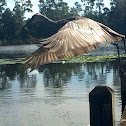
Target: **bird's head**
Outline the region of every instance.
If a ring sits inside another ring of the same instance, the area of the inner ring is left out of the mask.
[[[37,22],[37,23],[40,22],[54,22],[52,20],[48,18],[44,15],[39,13],[37,13],[33,15],[31,19],[29,19],[24,27],[24,28],[28,26],[29,25],[33,24]]]

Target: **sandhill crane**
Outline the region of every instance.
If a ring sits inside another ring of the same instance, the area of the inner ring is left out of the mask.
[[[89,51],[93,51],[99,47],[98,45],[99,43],[108,44],[112,43],[115,41],[119,41],[126,37],[124,36],[126,35],[122,35],[114,31],[108,27],[100,23],[88,18],[82,17],[73,17],[65,19],[59,21],[55,21],[51,20],[45,16],[37,13],[31,18],[25,26],[25,27],[29,27],[37,22],[37,23],[41,23],[42,33],[40,34],[43,36],[48,38],[44,39],[37,39],[29,35],[32,41],[36,42],[40,44],[40,48],[34,52],[29,56],[25,59],[25,64],[27,67],[25,68],[30,68],[31,66],[31,71],[40,66],[41,65],[56,61],[60,59],[77,56],[89,53]]]

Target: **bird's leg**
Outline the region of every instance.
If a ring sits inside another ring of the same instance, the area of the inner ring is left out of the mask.
[[[120,53],[119,48],[120,50],[119,44],[113,43],[111,44],[115,45],[118,51],[118,58],[119,70],[120,74],[123,75],[124,71],[122,67],[121,61],[120,58]],[[126,47],[123,48],[126,50]]]
[[[118,51],[118,58],[119,68],[121,72],[122,70],[120,59],[120,53],[119,48],[120,50],[119,45],[120,44],[113,43],[111,44],[115,45]]]
[[[119,45],[120,44],[113,43],[111,44],[115,45],[118,51],[118,57],[120,61],[120,53],[119,48],[120,50]]]
[[[126,42],[125,38],[122,38],[122,39],[124,43],[125,53],[126,55]]]

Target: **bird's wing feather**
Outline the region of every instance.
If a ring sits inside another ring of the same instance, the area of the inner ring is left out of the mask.
[[[118,33],[106,26],[101,23],[97,22],[100,26],[108,32],[118,37],[116,38],[120,40],[120,37],[125,38],[125,35],[120,34]]]
[[[78,48],[68,51],[67,51],[63,54],[61,55],[60,56],[58,51],[54,52],[49,52],[48,49],[43,48],[45,47],[41,47],[29,56],[29,58],[27,58],[25,63],[26,69],[31,68],[31,71],[33,71],[33,70],[41,65],[46,64],[50,62],[52,62],[56,61],[60,59],[71,57],[78,56],[83,54],[87,54],[90,52],[88,51],[93,51],[93,50],[98,48],[99,47],[98,44],[94,44],[96,45],[91,45],[87,47],[82,47]]]
[[[61,52],[60,55],[66,52],[67,51],[73,50],[73,49],[87,46],[92,45],[99,43],[109,44],[110,43],[115,41],[115,38],[110,34],[96,22],[90,19],[86,18],[78,20],[68,22],[68,23],[61,28],[58,32],[47,39],[44,43],[46,43],[46,46],[45,44],[44,48],[48,48],[50,52],[54,52],[57,51]]]
[[[43,46],[41,47],[33,53],[31,55],[28,59],[27,57],[26,64],[27,68],[31,67],[31,70],[33,70],[37,67],[43,64],[47,64],[47,63],[55,61],[60,59],[65,58],[86,54],[90,51],[92,51],[97,48],[98,48],[98,44],[101,43],[108,44],[115,41],[115,40],[119,40],[118,38],[122,37],[118,35],[118,37],[116,38],[110,34],[111,33],[107,31],[111,31],[111,29],[103,27],[102,25],[102,28],[100,23],[99,25],[99,23],[87,18],[84,18],[82,19],[71,21],[64,25],[57,33],[46,39],[44,40],[46,41],[42,42]]]

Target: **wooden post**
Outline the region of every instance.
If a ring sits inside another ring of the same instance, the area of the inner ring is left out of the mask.
[[[122,58],[121,63],[120,73],[121,83],[121,90],[122,104],[122,113],[123,113],[126,103],[126,58]]]
[[[126,126],[126,105],[125,108],[123,112],[122,118],[121,118],[119,126]]]
[[[125,51],[125,55],[126,53],[126,42],[125,38],[122,38],[124,45]]]
[[[94,88],[89,94],[90,110],[90,126],[115,126],[115,108],[114,91],[112,89],[106,86],[98,86]]]
[[[122,104],[122,113],[123,113],[126,103],[126,78],[123,74],[121,77],[121,90]]]

